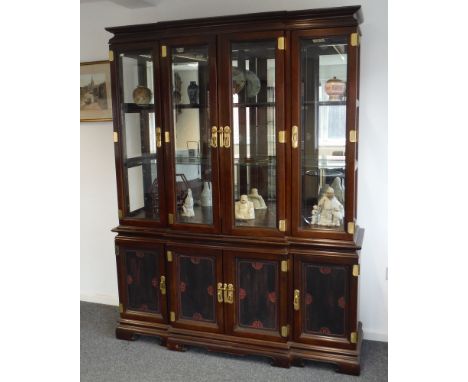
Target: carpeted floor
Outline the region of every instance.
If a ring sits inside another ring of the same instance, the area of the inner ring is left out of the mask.
[[[388,381],[387,367],[388,349],[387,343],[364,341],[361,359],[361,377],[356,377],[335,373],[333,365],[310,362],[306,362],[304,367],[293,367],[286,369],[271,366],[267,358],[254,356],[240,357],[217,353],[210,353],[200,348],[190,348],[185,352],[174,352],[160,346],[157,338],[141,337],[133,342],[117,340],[114,335],[115,325],[118,319],[117,307],[81,302],[81,382],[113,382],[198,381],[208,382],[233,381],[313,381],[324,382],[341,381]]]

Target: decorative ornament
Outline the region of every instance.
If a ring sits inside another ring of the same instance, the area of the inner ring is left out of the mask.
[[[249,201],[253,203],[254,207],[254,209],[267,209],[267,207],[262,196],[258,194],[258,189],[256,188],[252,188],[250,193],[248,196]]]
[[[236,219],[245,220],[251,220],[255,219],[255,212],[253,203],[248,200],[248,196],[246,195],[241,195],[240,200],[236,202],[235,203],[235,217]]]
[[[140,105],[147,105],[149,104],[151,100],[152,94],[151,90],[145,86],[138,85],[134,90],[133,93],[133,99],[135,104]]]
[[[199,103],[199,87],[196,83],[196,81],[190,81],[190,83],[188,87],[187,86],[187,91],[190,103],[190,104],[194,105]]]
[[[345,95],[346,89],[346,82],[343,81],[334,77],[325,82],[325,91],[328,95],[330,101],[338,101],[342,100],[344,93]]]

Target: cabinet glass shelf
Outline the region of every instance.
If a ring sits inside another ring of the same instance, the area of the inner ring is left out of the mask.
[[[148,111],[153,112],[154,110],[154,104],[140,105],[133,103],[124,103],[123,102],[122,107],[123,112],[128,113],[138,113],[144,111]]]

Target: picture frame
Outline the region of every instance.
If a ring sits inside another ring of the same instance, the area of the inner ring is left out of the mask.
[[[91,62],[80,62],[80,122],[91,122],[112,121],[112,105],[111,86],[110,61],[95,61]]]

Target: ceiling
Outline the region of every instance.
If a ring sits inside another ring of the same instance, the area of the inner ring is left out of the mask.
[[[80,3],[88,3],[107,2],[111,2],[129,9],[145,8],[149,7],[153,7],[162,2],[164,0],[80,0]]]

